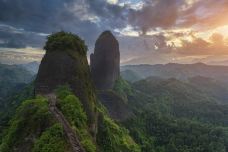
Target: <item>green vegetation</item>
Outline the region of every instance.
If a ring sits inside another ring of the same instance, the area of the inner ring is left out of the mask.
[[[29,83],[32,79],[33,75],[30,72],[25,69],[21,67],[16,65],[12,65],[0,64],[0,83],[8,82],[17,83]]]
[[[62,126],[60,124],[56,124],[54,125],[46,130],[47,131],[43,132],[39,139],[36,141],[32,152],[70,152],[70,148],[68,144],[66,139],[65,138],[64,132]]]
[[[119,95],[127,102],[128,98],[127,100],[127,96],[132,94],[132,89],[131,87],[126,80],[125,80],[120,77],[118,78],[120,79],[117,79],[114,85],[113,90]]]
[[[196,121],[191,121],[187,119],[178,119],[171,116],[167,116],[153,112],[149,111],[146,111],[142,113],[138,114],[137,118],[127,121],[125,125],[130,129],[131,134],[134,138],[142,147],[142,151],[147,152],[206,152],[226,152],[228,145],[228,128],[216,127],[209,125],[204,124]]]
[[[228,109],[227,105],[219,105],[212,99],[199,92],[187,84],[186,84],[174,79],[164,80],[156,78],[149,78],[149,79],[140,81],[133,84],[133,92],[128,97],[128,104],[136,116],[122,123],[124,126],[130,130],[130,134],[133,138],[141,147],[143,152],[226,152],[228,149],[228,127],[227,123],[228,113]]]
[[[99,107],[98,109],[99,113],[98,127],[97,142],[96,144],[94,143],[91,135],[88,130],[87,122],[87,118],[85,113],[79,100],[76,96],[72,94],[70,90],[66,87],[60,87],[60,88],[56,90],[58,98],[58,106],[59,108],[75,130],[75,131],[80,138],[80,140],[85,149],[89,152],[93,152],[98,151],[97,148],[99,151],[108,152],[106,151],[113,152],[121,151],[128,152],[139,152],[140,150],[139,146],[135,143],[129,135],[127,130],[122,127],[119,126],[110,119],[106,113],[104,108],[100,106]],[[96,147],[97,143],[98,147]]]
[[[21,67],[16,65],[10,65],[0,64],[0,141],[1,139],[2,133],[6,126],[7,128],[8,126],[8,122],[9,120],[15,112],[17,107],[21,102],[30,97],[32,91],[30,85],[28,86],[26,85],[32,81],[33,76],[32,74]]]
[[[83,40],[79,39],[81,38],[76,35],[71,33],[63,32],[64,31],[56,33],[55,33],[49,36],[45,46],[44,47],[45,50],[50,51],[67,51],[71,50],[77,51],[84,55],[86,55],[87,51],[87,48]]]
[[[0,152],[12,152],[16,151],[31,152],[70,152],[70,147],[65,138],[62,127],[56,122],[52,115],[49,111],[48,107],[48,103],[46,99],[42,97],[37,97],[37,98],[29,100],[24,101],[17,109],[15,116],[11,119],[10,123],[10,127],[5,131],[0,148]]]
[[[92,136],[90,134],[88,130],[87,122],[87,118],[86,114],[83,109],[83,107],[81,103],[78,98],[74,95],[72,93],[68,88],[69,87],[61,87],[56,90],[58,99],[58,105],[57,105],[64,115],[69,122],[76,133],[79,137],[82,145],[85,149],[88,152],[94,152],[96,151],[96,147],[94,143],[93,142]]]
[[[6,109],[6,104],[8,104],[8,98],[12,96],[25,87],[32,79],[32,74],[25,70],[25,69],[15,65],[10,65],[0,64],[0,113],[4,110]]]
[[[68,75],[66,74],[68,78],[64,78],[64,83],[70,86],[74,89],[73,90],[75,94],[80,94],[79,98],[80,98],[82,104],[85,111],[88,119],[87,124],[92,127],[95,123],[95,118],[96,120],[94,108],[95,109],[96,96],[95,98],[95,90],[92,84],[91,80],[90,71],[86,55],[87,51],[87,48],[83,40],[82,40],[76,35],[71,33],[63,32],[59,32],[53,34],[49,36],[45,46],[45,50],[47,50],[46,54],[48,59],[48,55],[57,54],[63,56],[67,55],[71,57],[72,59],[71,61],[66,63],[66,65],[70,65],[70,67],[65,67],[67,68],[71,68],[70,70],[72,74]],[[59,69],[57,70],[69,72],[67,71],[69,70],[64,70]],[[66,62],[62,61],[65,62],[59,64],[64,64]],[[65,74],[66,73],[61,73],[61,74]],[[61,65],[59,66],[62,67]]]
[[[1,152],[6,152],[13,151],[13,149],[21,149],[25,148],[28,149],[24,151],[31,151],[33,144],[34,139],[37,139],[41,133],[41,131],[46,129],[48,127],[53,123],[53,119],[50,114],[48,110],[48,104],[46,99],[39,97],[37,98],[32,100],[28,100],[22,103],[22,105],[18,108],[16,113],[14,117],[10,122],[10,126],[6,132],[1,144],[0,149]]]
[[[124,70],[123,72],[122,70],[120,74],[123,79],[128,81],[131,82],[135,82],[140,80],[144,78],[143,77],[135,72],[131,70]]]
[[[34,95],[33,90],[33,84],[30,84],[28,85],[20,91],[16,93],[14,93],[10,96],[5,99],[4,98],[4,102],[0,107],[0,140],[1,138],[1,133],[3,132],[4,128],[8,127],[9,124],[8,123],[11,118],[16,112],[17,107],[21,104],[24,100],[33,98]]]
[[[161,80],[156,79],[158,78],[148,78],[148,79],[137,82],[133,84],[134,88],[149,98],[144,99],[145,103],[139,106],[145,108],[157,109],[157,111],[161,111],[165,114],[171,115],[180,118],[186,118],[199,121],[205,123],[213,124],[217,125],[228,126],[228,105],[223,105],[217,104],[216,99],[211,97],[210,95],[206,94],[197,88],[187,83],[185,83],[175,79]],[[140,97],[136,99],[141,101]],[[140,103],[139,101],[135,101],[135,103]],[[138,109],[139,105],[136,105]],[[133,94],[136,95],[136,93]]]
[[[121,127],[109,118],[107,114],[103,113],[97,106],[95,90],[91,81],[90,72],[86,56],[87,49],[83,41],[78,37],[70,33],[61,32],[48,36],[48,41],[46,44],[45,48],[47,52],[46,56],[50,56],[54,54],[67,56],[67,59],[72,59],[72,70],[72,77],[67,77],[64,81],[67,79],[66,83],[72,88],[72,92],[64,86],[56,90],[57,100],[57,106],[61,111],[79,138],[81,144],[87,152],[94,152],[99,151],[107,152],[107,150],[111,152],[118,152],[122,151],[127,152],[140,152],[140,148],[129,135],[128,131],[122,127]],[[35,99],[27,100],[22,103],[17,109],[17,111],[11,120],[8,128],[4,132],[0,147],[0,152],[21,152],[19,151],[28,152],[68,152],[70,148],[69,143],[67,143],[63,132],[63,128],[59,125],[49,111],[48,102],[44,97],[36,97]],[[101,125],[98,129],[97,116],[99,112]],[[110,141],[110,143],[102,144],[105,140]],[[100,142],[95,141],[96,136]],[[104,132],[106,136],[100,135]],[[126,91],[124,88],[123,90],[120,91]],[[64,72],[60,74],[66,74]],[[76,93],[78,97],[75,96]]]
[[[106,113],[106,110],[100,105],[98,109],[99,109],[100,114],[98,119],[98,125],[97,144],[99,145],[100,149],[101,152],[116,152],[120,151],[129,152],[139,152],[141,151],[140,148],[129,135],[128,130],[123,127],[121,127],[115,123],[112,119],[110,119]]]

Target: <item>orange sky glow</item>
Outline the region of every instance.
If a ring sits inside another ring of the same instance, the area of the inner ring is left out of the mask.
[[[0,2],[1,9],[0,12],[0,58],[2,62],[7,60],[11,63],[34,61],[39,61],[44,53],[42,49],[46,40],[46,36],[61,29],[70,32],[75,33],[84,39],[89,48],[88,57],[93,50],[95,42],[100,33],[106,30],[111,30],[118,40],[120,45],[121,60],[121,64],[164,64],[172,62],[183,63],[190,63],[201,62],[209,64],[228,65],[228,0],[102,0],[94,1],[76,0],[69,3],[65,0],[58,3],[54,3],[46,1],[42,3],[50,3],[45,11],[41,4],[35,2],[27,4],[25,0],[21,0],[19,4],[11,0]],[[46,12],[52,16],[51,20],[47,17]],[[10,10],[13,6],[14,10]]]

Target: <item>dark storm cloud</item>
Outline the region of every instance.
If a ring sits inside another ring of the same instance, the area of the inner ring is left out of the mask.
[[[0,11],[1,9],[0,18],[1,22],[2,22],[15,26],[22,27],[26,30],[40,32],[49,32],[53,29],[60,28],[58,23],[61,21],[63,22],[69,20],[71,15],[66,9],[66,4],[72,3],[74,1],[70,0],[33,0],[1,0],[0,3]]]
[[[129,4],[124,5],[112,4],[109,3],[105,0],[0,0],[0,47],[22,48],[28,46],[42,48],[46,39],[46,34],[58,31],[63,30],[75,33],[84,39],[91,50],[93,50],[94,44],[96,39],[101,32],[105,30],[120,31],[120,33],[114,32],[120,42],[122,56],[126,58],[141,56],[147,56],[152,58],[156,58],[154,53],[163,54],[168,54],[173,52],[173,50],[177,49],[176,53],[190,55],[199,53],[193,51],[197,48],[202,48],[206,54],[212,50],[211,43],[209,47],[199,39],[194,39],[194,42],[183,42],[184,47],[178,49],[173,45],[168,43],[173,37],[178,39],[187,36],[191,35],[191,33],[177,32],[172,33],[172,29],[187,28],[198,25],[202,28],[207,27],[214,27],[219,26],[227,22],[228,20],[224,19],[228,14],[228,4],[227,0],[199,0],[192,3],[187,0],[131,0],[135,2],[133,3],[142,2],[145,4],[136,9]],[[132,37],[120,34],[125,27],[131,27],[136,31],[145,34],[138,37]],[[162,32],[156,35],[151,36],[145,35],[148,31],[156,33]],[[186,49],[186,51],[179,50],[181,49]],[[167,35],[173,35],[168,38]],[[153,55],[149,56],[152,51]],[[124,0],[120,2],[125,2]]]
[[[24,48],[29,45],[26,44],[32,44],[29,46],[35,47],[39,47],[43,42],[42,40],[45,36],[41,33],[27,32],[22,29],[17,29],[10,26],[2,25],[0,23],[0,38],[1,44],[0,42],[0,47],[15,48]]]
[[[87,2],[89,5],[90,11],[100,17],[102,24],[103,24],[109,28],[121,28],[125,27],[128,23],[128,18],[129,8],[126,6],[121,6],[108,3],[104,0],[95,0],[97,1],[91,0],[87,0]]]
[[[36,36],[35,33],[50,33],[62,30],[69,31],[77,34],[87,41],[88,46],[92,46],[99,33],[108,29],[114,30],[115,29],[121,29],[130,24],[135,29],[144,33],[149,29],[164,28],[169,28],[175,25],[178,15],[179,6],[185,3],[181,0],[143,0],[145,4],[140,10],[131,9],[128,5],[121,6],[109,3],[105,0],[35,0],[0,0],[0,23],[7,25],[10,25],[16,28],[21,28],[28,32],[33,32],[33,37],[37,37],[36,39],[40,39],[35,45],[39,43],[44,42],[45,38],[38,35]],[[22,41],[28,45],[33,46],[28,35],[22,32],[20,35]],[[15,43],[18,36],[14,36],[15,33],[8,32],[9,38],[14,37]]]
[[[96,35],[100,28],[96,24],[90,21],[86,20],[82,21],[81,17],[76,15],[78,12],[72,12],[73,6],[77,6],[77,3],[81,5],[81,0],[76,1],[74,0],[32,0],[34,1],[28,0],[0,0],[0,23],[5,25],[9,25],[14,27],[23,29],[20,34],[16,35],[10,31],[4,31],[9,33],[8,34],[8,39],[12,38],[16,40],[19,36],[24,38],[20,40],[25,42],[23,43],[28,43],[25,45],[34,45],[27,42],[32,38],[30,36],[28,40],[26,39],[29,35],[25,32],[33,32],[33,36],[44,40],[44,37],[40,37],[38,33],[50,33],[62,30],[74,32],[87,39],[90,41],[93,39],[93,35]],[[5,39],[7,37],[5,33],[0,35],[0,40],[3,34]],[[84,37],[86,35],[91,35],[88,37]],[[38,32],[37,36],[35,33]],[[83,13],[88,13],[87,11]],[[82,8],[85,9],[87,8]],[[38,42],[33,42],[36,43]]]
[[[152,1],[145,1],[145,3],[146,3],[142,9],[138,10],[131,10],[129,16],[129,21],[133,26],[142,30],[143,34],[150,29],[154,29],[159,27],[162,28],[169,28],[174,25],[177,19],[178,15],[178,2],[175,0],[156,0]]]
[[[0,23],[5,26],[0,26],[0,39],[4,39],[2,46],[9,47],[24,47],[27,45],[33,46],[37,46],[37,44],[42,45],[38,43],[45,37],[40,37],[39,35],[34,33],[32,34],[29,32],[39,32],[48,33],[56,29],[60,28],[58,23],[57,25],[57,18],[60,18],[61,16],[68,15],[64,9],[64,5],[63,1],[59,0],[49,0],[45,1],[41,0],[37,0],[33,1],[29,0],[0,0]],[[19,31],[15,29],[23,29]],[[14,29],[9,27],[14,27]]]
[[[17,28],[21,28],[24,30],[19,34],[12,33],[11,31],[5,31],[5,33],[1,34],[0,33],[0,39],[5,39],[8,35],[5,46],[9,47],[11,43],[9,39],[14,39],[11,41],[15,42],[20,43],[22,48],[25,44],[31,46],[37,46],[38,43],[42,46],[41,42],[44,42],[45,38],[35,34],[36,33],[51,33],[62,30],[71,32],[75,33],[79,35],[86,40],[87,44],[91,46],[100,33],[105,30],[109,29],[113,30],[116,28],[124,28],[127,24],[127,16],[128,8],[117,5],[111,4],[104,0],[95,0],[97,1],[89,0],[31,0],[0,0],[0,24],[7,25]],[[26,32],[33,32],[33,37],[38,37],[35,39],[40,39],[39,42],[31,42],[30,39],[31,39]],[[6,35],[3,38],[2,35]]]
[[[98,34],[107,29],[124,28],[127,24],[127,14],[128,8],[119,6],[107,3],[107,1],[103,0],[95,0],[97,1],[89,0],[30,0],[0,0],[0,24],[8,25],[12,26],[16,28],[22,28],[24,31],[33,32],[34,36],[36,36],[35,33],[50,33],[62,30],[71,32],[75,33],[79,35],[86,40],[89,45],[92,45],[95,40],[98,36]],[[27,43],[30,40],[23,40],[27,37],[25,33],[21,32],[20,36],[25,38],[20,39],[27,45],[33,46],[33,44]],[[18,37],[13,32],[8,32],[9,39],[14,36],[15,42]],[[45,40],[44,37],[39,37],[39,34],[37,37],[43,39],[38,42],[42,42]],[[95,20],[92,19],[95,18]]]

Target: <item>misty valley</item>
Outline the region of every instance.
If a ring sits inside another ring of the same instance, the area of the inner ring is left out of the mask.
[[[0,148],[0,152],[69,152],[73,151],[92,152],[98,151],[103,152],[182,152],[226,152],[228,148],[228,66],[207,65],[202,63],[189,64],[125,65],[120,67],[120,55],[118,42],[109,30],[101,34],[96,42],[94,53],[90,57],[90,65],[88,65],[86,54],[87,49],[83,41],[76,35],[69,33],[59,32],[49,36],[45,46],[46,53],[41,62],[33,62],[25,64],[10,65],[0,64],[0,70]]]
[[[0,152],[228,152],[228,0],[0,0]]]

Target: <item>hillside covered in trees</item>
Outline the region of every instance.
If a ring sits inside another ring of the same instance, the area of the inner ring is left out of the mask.
[[[0,136],[0,152],[73,152],[77,147],[80,151],[93,152],[187,152],[226,152],[228,149],[228,115],[227,92],[228,88],[226,84],[213,78],[198,76],[187,77],[183,79],[174,75],[172,78],[166,77],[150,76],[146,78],[137,74],[131,70],[127,70],[121,73],[121,78],[119,68],[111,69],[106,67],[116,67],[115,63],[119,60],[119,56],[114,53],[113,58],[107,61],[101,58],[94,58],[94,64],[99,63],[96,67],[96,69],[107,69],[111,72],[96,71],[94,68],[93,74],[90,73],[90,69],[86,57],[87,48],[84,42],[78,36],[71,33],[60,32],[49,36],[45,47],[46,53],[42,61],[35,81],[32,83],[33,77],[29,75],[24,77],[23,83],[25,83],[24,87],[3,98],[5,107],[0,116],[1,133]],[[98,81],[100,85],[94,86],[93,82],[96,78],[95,75],[99,75],[106,79],[105,85],[110,82],[113,85],[108,85],[102,89],[102,81]],[[117,40],[107,38],[105,45]],[[100,49],[107,47],[99,44]],[[114,51],[118,54],[118,46]],[[109,32],[108,36],[114,37]],[[5,89],[2,85],[0,89]]]

